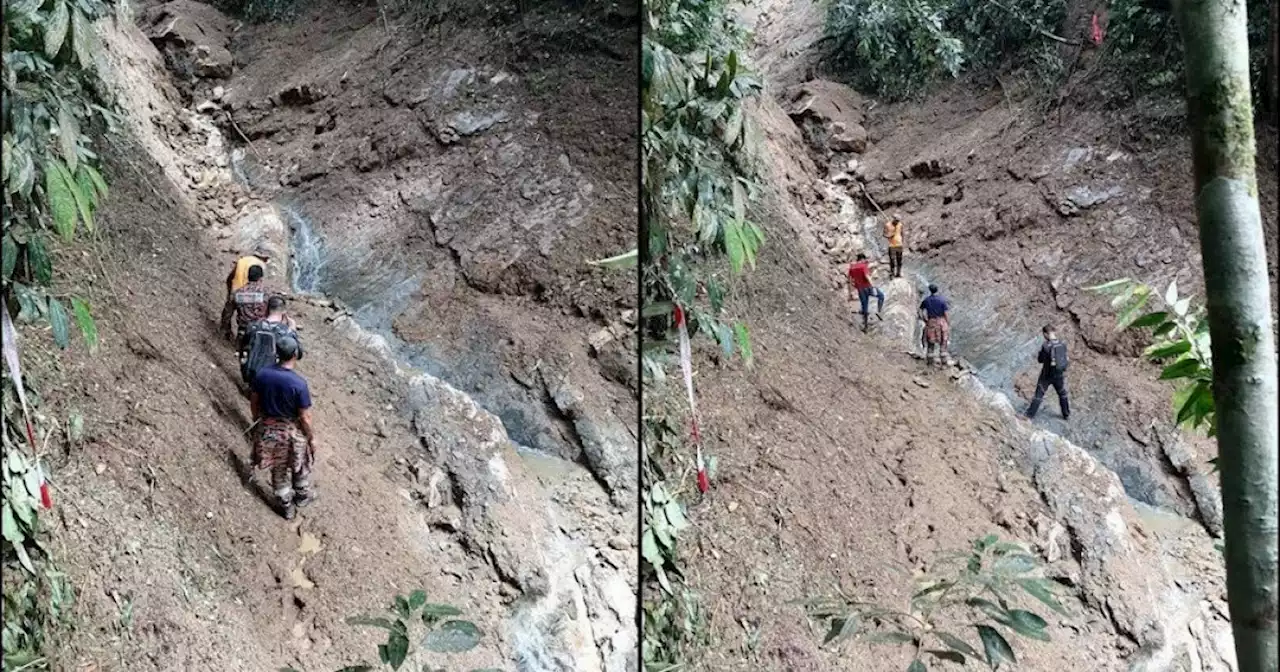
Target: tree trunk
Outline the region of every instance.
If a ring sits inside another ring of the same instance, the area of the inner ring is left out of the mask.
[[[1179,0],[1175,5],[1183,39],[1187,77],[1188,121],[1191,129],[1196,196],[1213,361],[1213,383],[1224,513],[1228,598],[1240,672],[1275,672],[1277,668],[1277,487],[1280,422],[1277,418],[1277,367],[1264,236],[1257,193],[1245,3],[1220,0]]]
[[[1265,76],[1266,96],[1266,107],[1269,121],[1273,127],[1280,126],[1280,68],[1280,12],[1280,2],[1273,0],[1270,3],[1269,30],[1269,46],[1266,58]]]

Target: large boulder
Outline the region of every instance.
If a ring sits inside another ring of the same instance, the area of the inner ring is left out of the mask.
[[[839,153],[861,153],[867,151],[868,135],[864,125],[864,101],[856,91],[844,85],[824,80],[813,80],[792,88],[786,91],[787,113],[801,130],[812,148],[823,154]]]
[[[232,31],[232,21],[210,5],[190,0],[173,0],[150,8],[145,15],[145,34],[165,56],[170,68],[183,80],[228,78],[232,75],[234,60],[228,48]]]

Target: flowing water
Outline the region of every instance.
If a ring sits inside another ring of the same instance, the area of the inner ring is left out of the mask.
[[[567,449],[544,403],[513,382],[493,355],[497,348],[479,336],[463,356],[450,360],[429,343],[411,343],[397,337],[391,324],[395,318],[409,308],[423,281],[410,260],[398,255],[375,254],[367,238],[331,236],[321,231],[302,203],[284,198],[276,200],[289,228],[290,282],[295,292],[338,299],[352,311],[352,317],[364,329],[385,338],[398,362],[436,377],[469,394],[477,403],[500,419],[519,454],[537,478],[548,484],[567,478],[580,466],[555,456]],[[557,644],[561,638],[559,613],[573,593],[574,570],[582,560],[581,544],[555,532],[540,551],[550,557],[550,591],[514,604],[509,624],[516,667],[522,672],[559,672],[573,668],[572,657]],[[239,155],[233,155],[232,167],[237,177],[252,186],[260,174]],[[547,513],[555,519],[556,507],[548,503]]]
[[[1042,342],[1040,331],[1043,326],[1020,307],[1021,298],[1001,293],[1008,291],[996,284],[974,284],[966,274],[918,259],[908,259],[911,276],[920,296],[926,295],[928,283],[936,283],[951,305],[951,354],[969,362],[979,379],[988,389],[1005,395],[1020,412],[1030,402],[1015,389],[1015,378],[1023,371],[1039,371],[1036,355]],[[1055,392],[1050,388],[1034,422],[1043,429],[1055,433],[1087,450],[1105,466],[1115,472],[1130,498],[1148,505],[1187,514],[1193,511],[1190,504],[1173,484],[1164,467],[1136,451],[1127,433],[1111,410],[1125,394],[1102,379],[1084,377],[1069,370],[1067,375],[1072,413],[1069,423],[1061,418]]]

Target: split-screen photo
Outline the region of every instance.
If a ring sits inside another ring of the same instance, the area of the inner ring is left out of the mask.
[[[4,0],[3,81],[3,671],[870,672],[949,670],[1264,672],[1277,671],[1277,153],[1277,3],[1256,1],[686,0]]]

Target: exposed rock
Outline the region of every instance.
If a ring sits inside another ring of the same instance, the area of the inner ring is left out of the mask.
[[[174,0],[148,9],[146,16],[145,34],[166,57],[170,67],[178,74],[190,78],[226,78],[232,75],[234,60],[228,48],[232,21],[212,6],[190,0]]]
[[[556,407],[571,421],[581,443],[587,466],[606,487],[617,504],[621,506],[633,505],[638,474],[638,447],[634,438],[621,421],[593,400],[589,403],[585,394],[571,383],[568,375],[549,375],[544,368],[542,375],[546,389]]]
[[[864,116],[863,112],[864,102],[859,94],[845,85],[823,80],[812,80],[789,90],[785,98],[790,101],[787,112],[813,148],[825,154],[830,151],[860,153],[866,151],[869,136],[863,124]]]
[[[1086,186],[1077,186],[1068,190],[1064,196],[1057,201],[1056,208],[1059,213],[1065,216],[1072,216],[1077,215],[1082,211],[1098,206],[1113,198],[1124,194],[1124,189],[1119,186],[1113,186],[1103,189],[1097,189]]]

